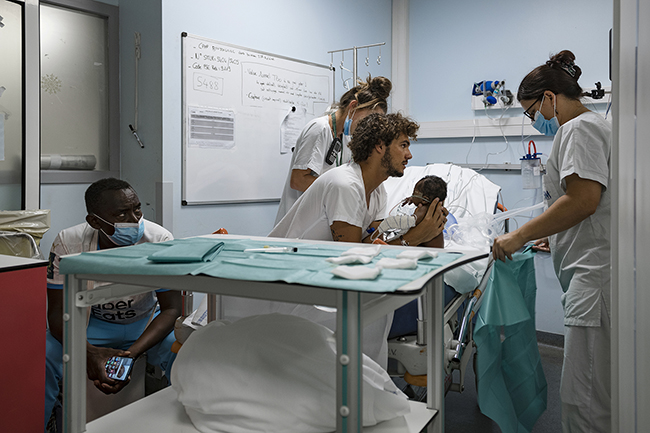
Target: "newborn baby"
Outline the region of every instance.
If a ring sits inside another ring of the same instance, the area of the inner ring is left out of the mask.
[[[416,223],[422,219],[426,213],[431,203],[438,197],[441,205],[444,205],[444,201],[447,196],[447,185],[445,181],[439,177],[434,175],[428,175],[419,180],[415,185],[411,196],[406,198],[402,203],[403,206],[411,204],[416,206],[414,214],[417,218]],[[444,248],[444,237],[442,232],[441,234],[429,241],[420,245],[429,247]],[[445,215],[448,213],[445,209]]]
[[[448,211],[443,207],[447,194],[447,183],[437,176],[433,175],[429,175],[419,180],[414,187],[412,195],[406,198],[390,210],[389,216],[382,221],[374,232],[370,231],[371,235],[371,241],[378,240],[385,243],[390,242],[398,237],[402,238],[403,235],[422,221],[426,216],[430,206],[436,200],[436,206],[441,206],[443,214],[443,223],[447,222]],[[437,236],[426,242],[417,245],[440,248],[444,248],[444,231]]]

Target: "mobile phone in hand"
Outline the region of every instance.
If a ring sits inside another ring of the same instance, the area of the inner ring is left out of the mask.
[[[134,358],[126,357],[115,356],[110,358],[107,362],[105,366],[106,373],[109,378],[116,380],[123,381],[127,380],[130,375],[135,361]]]

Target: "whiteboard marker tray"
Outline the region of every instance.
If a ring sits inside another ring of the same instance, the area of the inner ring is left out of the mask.
[[[122,433],[200,433],[191,422],[182,405],[177,400],[177,393],[170,387],[156,393],[93,421],[87,424],[87,433],[115,433],[116,426],[120,426],[118,430]],[[431,420],[437,411],[433,409],[427,409],[425,403],[409,401],[411,408],[411,412],[405,416],[381,423],[375,426],[364,428],[364,433],[419,433]]]

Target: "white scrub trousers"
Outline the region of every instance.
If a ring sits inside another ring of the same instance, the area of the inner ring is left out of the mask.
[[[611,433],[611,366],[610,359],[611,323],[604,301],[601,296],[601,323],[599,327],[565,326],[565,339],[564,358],[560,390],[562,405],[562,427],[563,433]]]

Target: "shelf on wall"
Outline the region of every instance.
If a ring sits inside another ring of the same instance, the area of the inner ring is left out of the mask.
[[[522,136],[522,120],[520,116],[515,117],[505,117],[501,119],[478,118],[474,119],[445,121],[421,122],[418,134],[418,138],[458,138],[487,137],[518,136]],[[526,136],[541,136],[541,134],[532,127],[529,122],[525,122],[523,134]]]

